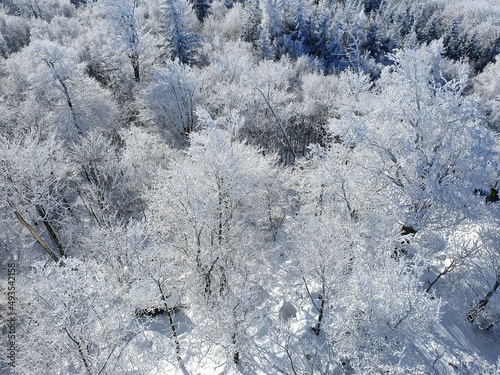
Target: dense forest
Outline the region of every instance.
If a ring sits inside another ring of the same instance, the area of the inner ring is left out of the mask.
[[[25,375],[244,374],[500,374],[500,217],[499,187],[500,76],[500,1],[489,0],[0,0],[0,340],[0,373]]]

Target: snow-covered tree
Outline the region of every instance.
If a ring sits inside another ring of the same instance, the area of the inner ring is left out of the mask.
[[[249,323],[244,317],[255,310],[261,283],[267,271],[262,269],[262,260],[268,255],[262,252],[263,241],[267,236],[270,206],[267,192],[275,175],[274,158],[260,156],[258,150],[238,140],[238,128],[243,122],[236,114],[231,118],[214,121],[205,112],[198,112],[206,129],[190,134],[190,145],[184,160],[178,162],[169,169],[157,174],[155,187],[148,196],[149,210],[146,214],[153,230],[178,253],[185,265],[185,269],[193,283],[191,289],[192,319],[202,331],[206,330],[213,345],[226,348],[236,363],[246,354],[242,352],[248,340],[244,332]],[[212,325],[204,326],[208,310]],[[224,327],[223,336],[214,327]]]
[[[432,52],[432,46],[413,51],[407,50],[399,51],[394,57],[396,65],[392,74],[383,75],[378,84],[378,93],[373,92],[373,102],[367,96],[365,110],[362,116],[352,116],[333,121],[334,131],[359,150],[364,149],[373,154],[371,161],[378,159],[379,174],[392,182],[396,201],[402,203],[408,215],[406,224],[417,229],[425,224],[445,225],[464,218],[465,207],[471,209],[476,205],[471,195],[477,184],[488,186],[496,178],[490,161],[494,160],[492,136],[477,119],[474,102],[462,96],[467,80],[466,70],[459,70],[454,78],[447,80],[441,70],[439,52]],[[446,216],[434,216],[436,214],[445,214]]]
[[[14,374],[37,373],[43,374],[66,373],[85,374],[122,372],[127,370],[120,358],[122,352],[136,334],[137,325],[130,320],[131,314],[122,296],[123,287],[109,286],[106,266],[90,259],[84,262],[69,258],[65,260],[65,266],[36,264],[19,279],[22,289],[17,302],[19,309],[17,329],[17,355],[16,366],[12,368]]]
[[[500,6],[496,0],[172,0],[0,0],[0,259],[16,263],[17,364],[6,373],[143,374],[173,373],[358,374],[387,373],[491,374],[495,372],[500,300],[498,162],[499,79],[498,68]],[[0,267],[0,311],[13,299],[3,292],[11,283],[5,267]],[[4,373],[5,351],[0,351],[0,372]]]
[[[18,249],[16,253],[20,258],[40,258],[32,254],[22,254],[27,250],[20,250],[35,243],[57,263],[61,257],[66,257],[67,248],[65,242],[61,237],[61,229],[69,223],[71,208],[66,199],[67,195],[67,190],[73,177],[71,168],[67,165],[67,157],[61,143],[53,135],[46,140],[38,134],[34,133],[24,135],[21,133],[14,137],[10,137],[6,135],[0,136],[1,174],[1,184],[0,195],[3,202],[1,225],[4,231],[14,237],[16,230],[26,234],[20,237],[26,239]]]
[[[489,65],[484,69],[482,73],[477,75],[473,80],[474,94],[480,98],[480,105],[486,117],[493,129],[498,132],[500,129],[500,75],[499,70],[500,62],[498,57],[496,62]]]
[[[3,89],[7,111],[10,122],[7,126],[13,128],[47,132],[57,132],[59,137],[68,140],[91,129],[101,129],[108,132],[113,131],[116,125],[116,106],[109,92],[85,74],[83,65],[79,63],[77,52],[71,48],[64,47],[55,42],[45,41],[35,41],[21,51],[15,54],[5,62],[5,71],[7,75]]]
[[[172,62],[168,61],[165,68],[158,69],[153,72],[154,81],[146,86],[141,99],[144,109],[141,114],[142,120],[147,123],[152,123],[158,127],[166,136],[170,144],[175,145],[185,145],[188,135],[195,129],[195,110],[200,101],[196,73],[188,66],[182,65],[177,62]]]
[[[106,1],[102,2],[106,19],[109,23],[111,35],[111,42],[115,42],[115,54],[117,49],[127,57],[132,68],[133,74],[135,82],[140,82],[142,77],[161,53],[157,47],[160,42],[151,25],[148,18],[155,18],[156,14],[151,14],[147,6],[149,2],[142,2],[138,0],[122,0],[118,1]]]
[[[276,2],[272,0],[264,0],[259,3],[261,12],[260,23],[260,34],[257,43],[259,50],[259,58],[273,60],[282,54],[282,42],[281,38],[283,33],[282,28],[283,18]]]
[[[124,174],[120,161],[120,155],[117,143],[112,137],[97,131],[92,131],[81,137],[78,141],[71,145],[70,157],[69,159],[77,176],[75,188],[80,202],[85,209],[87,218],[91,220],[95,225],[111,227],[136,215],[140,215],[143,210],[139,196],[142,186],[133,186],[127,182],[129,176]]]
[[[30,29],[28,21],[22,17],[10,15],[6,13],[4,7],[0,11],[0,32],[1,36],[0,41],[0,52],[5,58],[12,53],[17,52],[23,47],[29,43],[30,35]]]
[[[417,368],[426,369],[426,359],[414,345],[428,341],[430,328],[438,322],[440,302],[433,299],[420,288],[420,268],[394,257],[394,248],[399,238],[398,211],[391,208],[386,184],[363,163],[364,154],[348,144],[334,143],[328,150],[317,149],[311,159],[299,164],[297,188],[302,203],[288,230],[290,241],[287,256],[295,267],[295,276],[303,285],[304,306],[302,314],[297,315],[296,327],[301,330],[301,340],[308,342],[305,358],[294,353],[292,362],[304,368],[309,365],[308,358],[317,358],[319,374],[335,367],[337,371],[350,369],[364,373],[383,371],[406,371]],[[399,362],[400,354],[409,360],[403,364]],[[417,335],[414,331],[423,326],[428,327]]]
[[[211,0],[191,0],[192,6],[197,18],[199,22],[204,22],[204,19],[209,15],[209,11],[211,4]]]
[[[43,19],[49,21],[55,16],[60,15],[67,16],[71,16],[76,9],[72,3],[60,0],[18,0],[15,5],[18,11],[27,17],[33,17],[36,19]]]
[[[181,63],[191,65],[195,63],[197,59],[196,55],[199,39],[196,33],[197,21],[191,7],[186,0],[165,0],[162,9],[163,13],[164,31],[166,39],[165,51],[165,55],[173,59],[178,59]]]

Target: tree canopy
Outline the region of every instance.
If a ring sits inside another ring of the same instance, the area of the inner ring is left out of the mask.
[[[11,374],[379,374],[494,374],[500,369],[500,225],[499,180],[500,84],[500,6],[496,0],[468,1],[442,0],[409,1],[383,0],[3,0],[0,9],[0,308],[11,313],[0,316],[0,339],[15,349],[14,361],[8,350],[0,349],[0,373]],[[15,316],[15,334],[10,327],[10,316]]]

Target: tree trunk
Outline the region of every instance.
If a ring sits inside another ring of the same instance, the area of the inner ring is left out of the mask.
[[[319,294],[318,297],[321,301],[319,308],[316,304],[307,284],[305,277],[303,277],[303,280],[305,284],[306,289],[313,305],[315,307],[318,312],[318,318],[316,326],[310,328],[315,332],[316,336],[320,334],[322,320],[324,316],[324,312],[326,300],[325,295],[325,280],[323,280],[323,286],[322,288],[323,294]]]
[[[488,292],[485,297],[478,302],[469,312],[467,316],[467,320],[471,323],[474,323],[480,313],[482,312],[489,302],[490,299],[496,291],[500,286],[500,274],[497,274],[496,277],[495,283],[491,289]]]
[[[45,242],[31,225],[26,222],[26,221],[21,214],[16,208],[14,204],[10,201],[8,201],[9,205],[14,209],[14,213],[21,224],[28,229],[35,239],[39,244],[49,255],[54,261],[55,262],[61,264],[59,265],[63,265],[63,264],[52,250]]]
[[[180,355],[181,349],[180,343],[177,334],[174,319],[174,314],[172,310],[168,308],[167,304],[165,302],[165,306],[168,318],[169,318],[169,322],[172,333],[174,340],[177,359],[180,363],[182,359]]]
[[[209,298],[212,292],[211,283],[211,275],[216,263],[217,263],[218,259],[218,257],[212,262],[211,266],[203,275],[205,283],[204,293],[205,291],[205,297]]]
[[[75,343],[81,359],[84,364],[86,371],[88,375],[92,375],[91,363],[88,357],[88,348],[86,354],[84,347],[81,342],[74,337],[73,336],[65,327],[64,329],[71,341]]]
[[[140,70],[139,61],[137,57],[133,57],[131,61],[133,67],[134,75],[134,79],[138,84],[140,81]]]
[[[70,110],[74,125],[76,127],[78,134],[79,134],[83,133],[78,123],[76,113],[73,104],[72,99],[65,81],[63,78],[56,73],[56,69],[53,62],[49,60],[45,60],[46,64],[52,69],[57,80],[60,84],[64,95],[65,95],[67,104]]]
[[[167,297],[166,297],[160,282],[159,279],[156,283],[159,289],[161,296],[161,298],[164,304],[165,308],[169,321],[169,323],[175,345],[176,357],[178,362],[179,362],[183,361],[180,355],[181,349],[180,343],[176,330],[176,328],[174,320],[174,315],[173,308],[169,308],[168,304],[167,303]]]
[[[453,260],[448,266],[444,268],[444,270],[439,273],[436,277],[433,282],[432,281],[426,289],[425,292],[428,293],[433,286],[441,277],[445,275],[456,266],[456,260]]]
[[[234,345],[235,349],[234,353],[233,354],[233,360],[235,364],[239,364],[240,360],[240,354],[238,350],[236,350],[236,344],[237,346],[236,337],[236,333],[233,333],[232,338],[232,344]]]
[[[326,299],[321,296],[318,297],[321,299],[321,303],[319,308],[318,311],[319,312],[318,317],[317,323],[316,327],[314,327],[312,328],[316,335],[319,335],[320,333],[322,320],[324,316],[324,311]]]
[[[224,180],[221,176],[218,182],[218,226],[217,231],[218,245],[221,246],[223,242],[224,226],[224,214],[227,208],[227,204],[228,203],[224,204],[226,200],[226,195],[224,191]]]
[[[48,221],[46,212],[42,206],[40,205],[36,205],[36,208],[39,215],[42,221],[48,232],[51,239],[54,244],[58,249],[61,255],[61,256],[66,257],[66,254],[64,249],[53,228],[49,221]]]

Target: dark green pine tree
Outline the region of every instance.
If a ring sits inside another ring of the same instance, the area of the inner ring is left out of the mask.
[[[181,11],[181,7],[179,4],[183,0],[165,0],[164,5],[164,10],[165,26],[167,41],[167,55],[168,53],[173,60],[177,59],[184,64],[192,65],[196,62],[195,53],[198,43],[198,39],[194,32],[185,24],[184,16]]]
[[[199,21],[202,23],[207,16],[209,15],[209,11],[211,4],[211,0],[190,0],[192,4],[193,9]]]
[[[444,45],[446,49],[446,53],[445,56],[451,59],[455,60],[459,60],[465,56],[465,39],[463,34],[461,34],[460,27],[460,20],[455,19],[448,34],[444,37]]]

